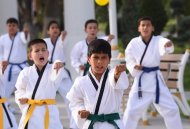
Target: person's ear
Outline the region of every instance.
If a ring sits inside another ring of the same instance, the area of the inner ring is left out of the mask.
[[[30,60],[34,60],[33,59],[31,55],[31,52],[28,53],[28,57]]]
[[[152,28],[152,32],[156,31],[155,30],[154,25]]]
[[[47,29],[47,34],[50,35],[49,29],[48,31]]]
[[[140,34],[140,26],[138,26],[138,31]]]
[[[90,57],[88,55],[87,59],[88,58],[87,60],[89,64],[91,64],[90,61]]]
[[[87,34],[87,29],[85,28],[84,29],[84,30]]]

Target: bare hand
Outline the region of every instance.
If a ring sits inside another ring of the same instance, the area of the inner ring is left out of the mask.
[[[134,69],[135,68],[137,70],[142,70],[143,66],[142,68],[142,65],[135,65]]]
[[[66,37],[67,33],[66,31],[62,31],[61,34],[62,41],[64,41],[65,37]]]
[[[126,66],[124,64],[120,64],[116,66],[114,73],[114,77],[116,81],[119,79],[120,75],[123,71],[126,71]]]
[[[23,98],[19,99],[20,104],[26,104],[28,102],[28,98]]]
[[[23,31],[26,37],[28,36],[30,29],[30,27],[28,23],[25,23],[23,29]]]
[[[83,65],[81,65],[79,66],[80,70],[84,70],[85,68],[85,66]]]
[[[80,118],[84,119],[88,117],[90,113],[91,112],[84,110],[79,111],[78,113],[80,117]]]
[[[110,42],[112,42],[110,41],[116,37],[113,35],[109,35],[107,41]]]
[[[59,69],[63,67],[64,65],[64,63],[62,62],[56,62],[54,66],[54,68],[56,71],[57,74],[59,70]]]
[[[2,68],[2,72],[3,74],[8,65],[8,61],[2,61],[1,64]]]
[[[170,41],[168,42],[164,45],[165,48],[170,47],[174,44]]]

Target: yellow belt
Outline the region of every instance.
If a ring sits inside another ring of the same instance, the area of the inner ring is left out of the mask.
[[[28,102],[27,103],[31,105],[27,113],[24,123],[24,127],[25,127],[31,116],[36,106],[40,106],[45,105],[46,109],[45,116],[44,115],[45,120],[44,123],[45,129],[48,129],[49,121],[49,112],[48,105],[52,105],[56,104],[56,103],[55,99],[46,99],[44,100],[28,100]]]
[[[3,129],[4,127],[4,119],[3,115],[4,115],[2,104],[3,103],[7,102],[6,101],[6,98],[1,98],[0,101],[0,129]]]

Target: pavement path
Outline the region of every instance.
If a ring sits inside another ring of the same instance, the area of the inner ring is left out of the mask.
[[[146,126],[142,125],[142,122],[140,121],[137,129],[166,129],[163,119],[160,115],[159,115],[155,117],[149,116],[148,117],[150,125]],[[59,109],[60,113],[60,118],[62,122],[64,129],[69,129],[69,120],[67,116],[66,110],[66,106],[63,102],[63,100],[58,93],[56,100],[57,98],[57,105]],[[190,118],[188,119],[182,118],[183,128],[184,129],[190,129]],[[11,103],[11,107],[13,107],[17,110],[19,110],[19,109],[15,102],[14,103],[14,98],[13,95],[9,101]],[[20,113],[15,113],[15,114],[17,121],[18,123],[21,115]],[[188,93],[187,97],[190,99],[190,93]]]

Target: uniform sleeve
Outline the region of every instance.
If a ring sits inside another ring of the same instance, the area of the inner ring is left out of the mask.
[[[0,39],[0,63],[3,59],[3,44],[1,36]]]
[[[167,42],[171,42],[169,39],[159,36],[159,51],[161,56],[163,56],[165,54],[172,53],[174,50],[174,46],[173,45],[170,47],[165,48],[164,46]]]
[[[62,47],[65,48],[66,45],[68,41],[67,35],[64,39],[63,41],[62,39],[62,35],[60,35],[58,41],[59,39],[59,43],[60,42]]]
[[[137,66],[137,63],[134,57],[133,51],[134,51],[131,45],[133,43],[129,43],[129,44],[126,49],[125,52],[125,56],[126,66],[129,71],[134,78],[139,72],[139,71],[134,68],[135,66],[136,64]]]
[[[85,110],[84,100],[84,96],[82,90],[80,86],[79,80],[77,79],[76,79],[71,89],[68,93],[67,96],[66,96],[69,101],[69,107],[72,113],[72,115],[78,127],[82,127],[85,121],[85,119],[81,119],[78,114],[78,111],[81,110]]]
[[[62,62],[59,60],[55,60],[52,66],[51,80],[55,83],[57,84],[58,83],[62,83],[60,82],[64,79],[70,78],[67,72],[64,68],[65,67],[60,68],[58,71],[58,73],[56,69],[54,69],[54,65],[58,62]]]
[[[28,81],[24,73],[24,71],[21,71],[18,77],[15,87],[16,87],[15,96],[15,100],[22,112],[22,110],[23,110],[26,105],[27,107],[27,104],[24,104],[22,106],[18,100],[21,98],[28,98],[27,94],[26,96],[26,91],[27,81]]]
[[[71,60],[71,65],[75,68],[78,73],[79,71],[79,66],[83,64],[80,62],[81,54],[80,55],[81,52],[80,45],[78,42],[74,47],[71,52],[71,58],[70,56]]]
[[[20,32],[20,37],[23,43],[26,44],[30,41],[30,34],[28,32],[27,37],[27,39],[24,32]]]
[[[116,69],[111,70],[113,71],[110,71],[109,78],[112,88],[113,87],[116,89],[123,89],[123,90],[128,88],[129,85],[128,76],[125,71],[121,73],[119,79],[118,78],[117,82],[115,82],[114,75],[114,71]]]
[[[72,84],[72,79],[71,81],[70,77],[66,77],[68,78],[62,78],[61,82],[57,85],[59,85],[58,90],[58,91],[62,97],[63,98],[65,98],[67,93],[68,93],[71,88]]]
[[[3,61],[3,49],[2,38],[0,36],[0,77],[2,74],[2,68],[1,61]]]

